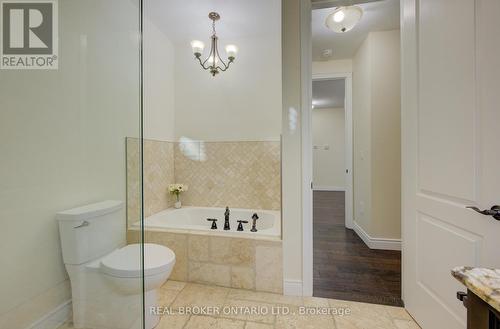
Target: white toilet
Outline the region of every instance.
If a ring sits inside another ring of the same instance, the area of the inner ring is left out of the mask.
[[[140,244],[125,245],[126,227],[124,206],[122,201],[106,201],[57,213],[56,217],[58,221],[64,262],[69,275],[72,289],[73,317],[74,328],[97,329],[140,329],[142,321],[143,299],[141,248]],[[158,305],[158,290],[166,281],[171,273],[175,263],[175,255],[168,247],[152,244],[144,244],[145,328],[150,329],[158,325],[159,317],[150,312],[150,308]]]

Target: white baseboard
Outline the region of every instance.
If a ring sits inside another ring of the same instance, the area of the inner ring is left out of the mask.
[[[316,191],[330,191],[345,192],[345,187],[333,186],[313,186],[313,190]]]
[[[354,221],[353,229],[357,234],[364,242],[370,249],[391,250],[401,250],[401,239],[395,239],[375,238],[371,237],[365,230]]]
[[[303,294],[303,282],[300,280],[284,280],[283,290],[283,294],[286,296],[302,296]]]
[[[59,327],[63,324],[67,322],[71,319],[72,311],[72,304],[70,299],[57,307],[48,313],[28,327],[27,329],[55,329]]]

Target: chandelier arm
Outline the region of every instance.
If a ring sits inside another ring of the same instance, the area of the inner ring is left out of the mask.
[[[202,63],[202,66],[206,69],[208,68],[205,68],[205,65],[211,57],[212,51],[212,45],[208,56]],[[201,60],[200,61],[201,63]]]
[[[215,43],[215,53],[219,59],[220,61],[223,65],[225,69],[222,71],[225,71],[228,67],[222,58],[219,53],[218,47],[218,43],[216,41]],[[215,60],[214,63],[215,65]]]
[[[233,63],[233,61],[229,61],[227,65],[226,64],[224,68],[223,68],[219,66],[216,68],[218,69],[222,72],[224,72],[228,70],[230,66],[231,63]]]
[[[204,70],[207,70],[211,67],[206,67],[205,65],[206,59],[204,63],[201,59],[201,57],[197,56],[199,57],[196,57],[198,60],[201,66]]]

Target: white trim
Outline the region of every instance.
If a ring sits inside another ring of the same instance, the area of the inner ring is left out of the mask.
[[[63,324],[67,322],[71,319],[72,311],[72,305],[71,300],[67,300],[67,301],[61,304],[51,311],[30,325],[27,329],[55,329],[59,327]]]
[[[358,223],[354,222],[354,230],[357,234],[364,242],[370,249],[389,250],[401,250],[401,239],[397,239],[375,238],[370,236]]]
[[[283,293],[286,296],[302,296],[303,294],[303,282],[299,280],[284,280]]]
[[[313,190],[316,191],[327,191],[342,192],[346,191],[346,189],[345,187],[335,186],[313,186]]]

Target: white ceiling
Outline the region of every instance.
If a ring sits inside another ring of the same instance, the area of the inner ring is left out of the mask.
[[[345,79],[337,79],[335,80],[327,80],[313,81],[312,93],[313,95],[313,104],[315,109],[326,108],[344,108],[345,92]]]
[[[211,34],[211,22],[208,18],[208,12],[215,11],[221,15],[221,19],[216,25],[218,35],[229,42],[231,38],[250,37],[265,35],[267,31],[271,30],[275,31],[277,26],[281,30],[281,0],[154,0],[144,1],[144,12],[146,16],[150,20],[167,35],[173,43],[184,43],[196,39],[207,42]]]
[[[313,60],[317,61],[326,60],[347,59],[352,58],[370,31],[379,31],[399,29],[400,23],[400,13],[399,0],[383,0],[377,2],[367,3],[358,5],[364,10],[363,16],[357,26],[352,30],[343,34],[336,33],[328,29],[325,25],[326,17],[333,12],[334,8],[329,8],[313,10],[312,17],[313,53]],[[325,59],[322,55],[324,49],[333,49],[333,56]]]

